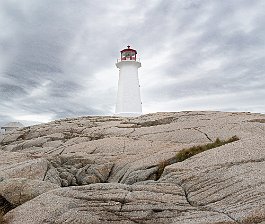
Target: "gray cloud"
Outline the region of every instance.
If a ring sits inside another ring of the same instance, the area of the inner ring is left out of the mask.
[[[130,44],[138,50],[143,66],[140,71],[144,112],[193,109],[249,110],[259,112],[265,112],[263,100],[265,83],[264,69],[265,35],[265,3],[261,0],[249,0],[219,1],[202,0],[172,1],[152,0],[123,1],[117,0],[107,1],[79,1],[45,0],[33,1],[3,0],[0,4],[0,28],[4,31],[0,35],[0,124],[9,120],[30,118],[31,122],[40,121],[71,116],[98,114],[112,114],[114,106],[117,88],[118,72],[114,64],[120,49]],[[222,99],[217,106],[210,98],[217,95]],[[230,97],[238,92],[237,97]],[[204,97],[209,96],[208,102]]]
[[[178,50],[178,45],[176,46],[177,52],[170,55],[170,59],[166,62],[162,71],[164,79],[170,78],[170,83],[165,82],[154,88],[149,91],[150,98],[154,96],[156,100],[171,100],[189,96],[200,97],[201,95],[229,93],[245,91],[256,91],[264,89],[265,80],[264,73],[264,28],[264,8],[264,4],[260,1],[251,2],[251,4],[247,1],[224,1],[220,2],[200,1],[204,4],[198,4],[191,10],[182,11],[178,17],[180,19],[176,23],[177,30],[171,34],[181,37],[186,36],[182,42],[182,50]],[[261,106],[264,92],[257,93]],[[175,11],[174,7],[167,6],[171,10]],[[252,13],[248,19],[248,12]],[[205,108],[202,103],[201,109]],[[175,40],[179,37],[174,38],[170,38]],[[242,101],[245,99],[238,99]]]

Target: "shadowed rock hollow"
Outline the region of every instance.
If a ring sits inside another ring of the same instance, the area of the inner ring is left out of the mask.
[[[45,124],[22,128],[0,136],[0,209],[5,214],[2,222],[16,224],[111,223],[149,223],[202,224],[265,223],[265,115],[245,113],[203,112],[180,112],[178,113],[162,113],[150,114],[135,118],[107,117],[84,117],[60,120]],[[214,142],[216,138],[227,140],[236,135],[239,140],[207,150],[180,162],[175,158],[182,149]]]

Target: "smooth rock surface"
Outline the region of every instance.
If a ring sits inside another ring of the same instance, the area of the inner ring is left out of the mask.
[[[17,206],[22,204],[46,192],[54,189],[59,188],[59,186],[48,182],[35,180],[32,180],[24,178],[11,178],[0,182],[0,193],[2,197],[3,197],[13,205]]]
[[[0,137],[0,198],[4,199],[15,207],[4,215],[5,222],[10,224],[85,223],[151,223],[202,224],[240,223],[248,224],[265,222],[265,122],[265,115],[248,113],[202,112],[192,112],[164,113],[149,114],[134,118],[108,117],[84,117],[60,120],[49,123],[18,129]],[[201,153],[181,162],[176,162],[176,155],[181,149],[213,142],[218,138],[225,140],[237,135],[239,140]],[[162,164],[167,165],[160,174]]]

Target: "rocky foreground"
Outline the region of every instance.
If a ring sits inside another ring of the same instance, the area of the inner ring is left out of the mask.
[[[200,224],[265,223],[265,115],[245,113],[203,112],[181,112],[179,113],[162,113],[150,114],[135,118],[105,117],[84,117],[60,120],[45,124],[19,129],[0,137],[0,208],[4,215],[2,222],[13,224],[114,223],[126,224],[133,223],[149,223]],[[237,135],[239,140],[199,153],[179,163],[175,157],[183,148],[188,149],[193,146],[214,142],[217,138],[225,140]]]

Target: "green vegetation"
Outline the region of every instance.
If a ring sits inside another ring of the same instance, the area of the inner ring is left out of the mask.
[[[209,144],[195,146],[185,149],[183,149],[177,153],[176,158],[177,162],[180,162],[185,160],[197,154],[213,148],[219,147],[226,144],[239,140],[240,139],[236,136],[234,136],[227,140],[221,140],[218,138],[212,143],[207,143]]]
[[[178,152],[176,156],[175,157],[168,160],[161,161],[158,165],[158,167],[156,175],[156,180],[158,180],[160,178],[164,171],[165,167],[174,163],[181,162],[197,154],[208,150],[214,148],[219,147],[226,144],[231,143],[240,139],[236,136],[234,136],[227,140],[220,140],[218,137],[214,142],[203,145],[194,146],[189,148],[185,148]]]

